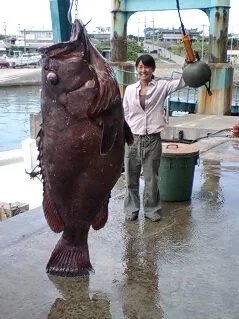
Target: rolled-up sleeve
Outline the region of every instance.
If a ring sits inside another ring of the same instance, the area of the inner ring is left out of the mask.
[[[180,89],[185,87],[186,85],[182,77],[182,75],[180,79],[171,80],[167,81],[167,83],[165,87],[165,88],[167,92],[167,96],[168,95]]]

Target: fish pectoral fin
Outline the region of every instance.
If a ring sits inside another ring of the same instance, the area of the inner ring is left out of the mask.
[[[60,217],[56,210],[55,206],[52,201],[50,197],[47,192],[44,192],[43,199],[43,208],[44,214],[48,224],[52,231],[53,231],[56,233],[58,233],[64,230],[64,226],[63,222]]]
[[[128,145],[134,144],[133,143],[134,140],[132,132],[127,122],[125,121],[124,120],[124,124],[125,140]]]
[[[107,194],[104,199],[101,207],[98,213],[95,217],[92,223],[92,227],[94,230],[98,230],[104,227],[108,219],[108,205],[110,197],[110,194]]]
[[[113,126],[106,123],[104,123],[103,126],[103,131],[101,143],[101,148],[100,150],[101,154],[107,154],[112,148],[115,142],[116,137],[117,133],[117,129]]]
[[[98,230],[104,227],[108,219],[108,210],[103,211],[99,212],[92,223],[92,227],[94,230]]]

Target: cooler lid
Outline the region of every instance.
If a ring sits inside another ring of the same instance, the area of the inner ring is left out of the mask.
[[[162,155],[163,157],[176,156],[183,156],[198,155],[199,151],[199,149],[196,145],[192,144],[178,143],[169,142],[171,143],[162,143]]]

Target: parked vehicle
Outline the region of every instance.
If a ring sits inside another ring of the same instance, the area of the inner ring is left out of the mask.
[[[13,51],[13,56],[7,57],[7,60],[10,65],[10,67],[14,68],[21,67],[34,67],[34,68],[40,65],[41,56],[38,54],[35,55],[24,53],[21,51]]]
[[[9,62],[5,60],[0,60],[0,68],[9,68],[10,66]]]

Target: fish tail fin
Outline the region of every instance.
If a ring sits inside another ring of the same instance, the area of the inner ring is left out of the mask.
[[[90,261],[88,248],[88,244],[76,246],[71,243],[62,237],[58,242],[54,250],[53,251],[46,267],[46,272],[52,275],[67,277],[84,276],[88,275],[93,269]]]
[[[94,219],[92,223],[92,227],[94,230],[98,230],[104,227],[108,219],[108,205],[110,197],[110,193],[108,193],[105,197],[103,201],[102,206],[100,210]]]

